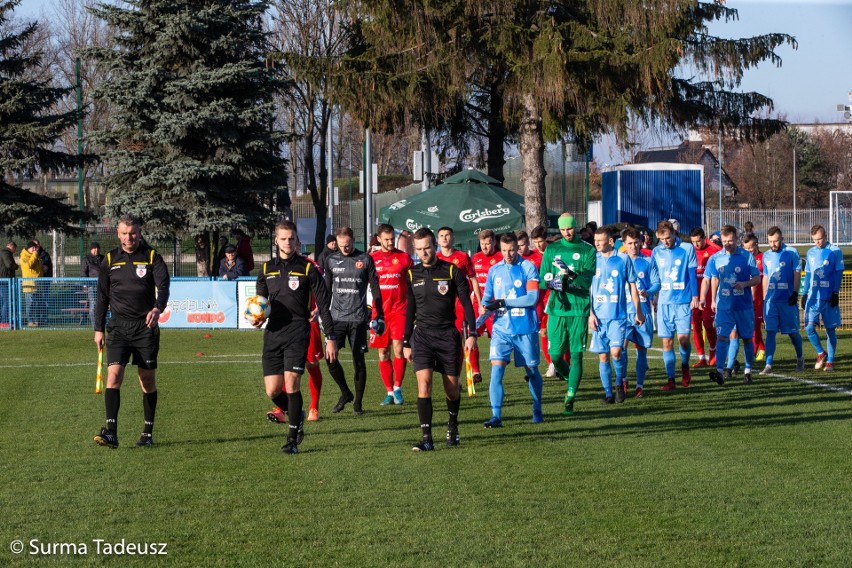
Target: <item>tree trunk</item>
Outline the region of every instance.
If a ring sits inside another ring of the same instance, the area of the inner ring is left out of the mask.
[[[522,163],[522,174],[521,181],[523,185],[526,216],[526,227],[528,232],[537,226],[546,224],[546,207],[544,153],[544,146],[541,116],[533,94],[525,94],[522,99],[523,107],[523,114],[519,132],[520,152]]]
[[[490,86],[488,125],[487,174],[503,183],[504,179],[503,171],[505,162],[504,155],[504,143],[506,135],[506,129],[503,114],[504,99],[503,94],[503,80],[495,80]]]
[[[210,267],[211,263],[210,256],[210,234],[208,230],[194,237],[195,243],[197,275],[199,277],[211,276]]]

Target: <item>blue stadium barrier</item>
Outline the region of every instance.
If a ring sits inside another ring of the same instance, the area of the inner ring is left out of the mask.
[[[0,331],[14,329],[15,325],[15,321],[14,314],[16,314],[15,299],[16,301],[15,286],[15,279],[4,278],[0,280]]]

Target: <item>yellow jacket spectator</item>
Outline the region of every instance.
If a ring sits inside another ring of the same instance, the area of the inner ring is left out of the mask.
[[[38,247],[34,242],[30,241],[25,249],[21,251],[20,259],[21,261],[21,272],[22,278],[38,278],[42,276],[43,272],[43,265],[38,254]],[[36,291],[36,283],[30,280],[22,282],[22,290],[26,293],[32,293]]]

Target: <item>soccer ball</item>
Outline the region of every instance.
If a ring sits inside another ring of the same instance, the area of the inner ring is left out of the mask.
[[[271,310],[267,298],[257,295],[247,298],[245,303],[244,318],[248,321],[253,324],[261,323],[267,319]]]

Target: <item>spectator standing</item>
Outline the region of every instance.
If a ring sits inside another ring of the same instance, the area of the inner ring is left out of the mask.
[[[251,245],[251,238],[245,234],[243,230],[239,228],[234,228],[231,235],[236,239],[236,245],[235,243],[237,257],[243,260],[246,272],[249,273],[254,269],[254,264],[253,251]]]
[[[10,240],[0,252],[0,279],[5,278],[15,278],[18,267],[14,259],[14,255],[17,250],[17,244]],[[0,288],[0,323],[4,326],[8,326],[10,322],[9,306],[10,288],[6,287],[5,289]]]
[[[26,279],[32,279],[41,278],[43,274],[43,265],[38,253],[39,247],[37,241],[29,241],[25,249],[21,251],[21,263],[22,277]],[[25,280],[21,286],[24,297],[25,309],[25,315],[28,327],[33,327],[38,326],[37,314],[33,312],[33,307],[36,301],[37,289],[37,283],[32,280]]]
[[[100,252],[100,246],[98,242],[92,242],[90,245],[90,252],[82,259],[80,276],[84,278],[99,278],[100,270],[102,264],[105,257]],[[88,305],[90,321],[94,325],[94,320],[96,297],[97,285],[84,287],[88,298]]]

